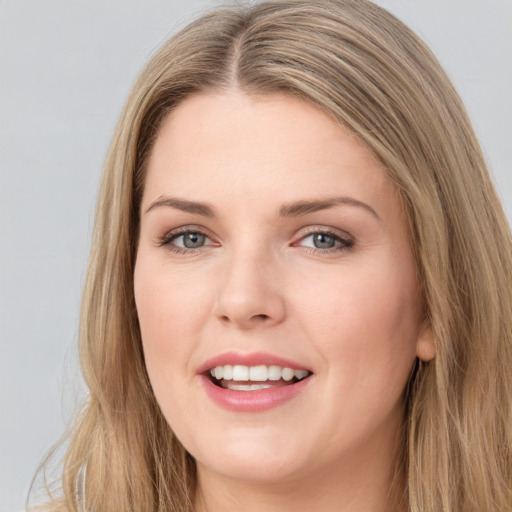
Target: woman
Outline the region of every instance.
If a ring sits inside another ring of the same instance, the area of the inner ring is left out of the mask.
[[[63,499],[52,504],[65,510],[263,510],[454,511],[506,510],[512,507],[511,480],[511,256],[510,233],[462,104],[435,58],[405,26],[377,6],[362,0],[268,2],[248,8],[222,8],[194,22],[167,43],[147,66],[132,90],[111,145],[102,183],[81,323],[81,358],[90,397],[73,430],[63,472]]]

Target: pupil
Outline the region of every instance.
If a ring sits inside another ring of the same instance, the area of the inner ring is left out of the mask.
[[[188,233],[183,236],[183,243],[186,248],[195,248],[200,247],[204,245],[204,242],[205,236],[199,233]]]
[[[315,247],[317,248],[326,249],[331,248],[335,245],[335,240],[334,236],[324,233],[318,233],[314,235],[314,239],[313,239]]]

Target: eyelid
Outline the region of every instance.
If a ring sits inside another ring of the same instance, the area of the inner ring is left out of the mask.
[[[313,253],[323,254],[327,254],[331,252],[337,252],[350,249],[355,243],[354,237],[347,232],[339,229],[328,226],[308,226],[300,230],[295,237],[295,241],[290,245],[293,247],[300,247]],[[178,253],[193,253],[202,250],[204,247],[220,245],[215,236],[211,234],[209,230],[199,225],[183,225],[165,232],[165,233],[157,238],[156,245],[169,248]],[[179,246],[172,243],[175,239],[187,233],[197,233],[202,235],[211,243],[206,243],[202,246],[195,248],[188,248]],[[315,234],[325,234],[334,237],[338,243],[330,248],[321,248],[309,247],[301,244],[305,239]]]
[[[349,241],[354,241],[354,237],[349,233],[347,231],[336,228],[329,226],[318,225],[314,225],[301,229],[297,234],[296,239],[300,240],[312,234],[321,233],[329,234],[344,240]]]
[[[305,230],[298,233],[295,242],[292,243],[292,246],[301,247],[315,253],[324,254],[331,252],[335,252],[350,249],[355,243],[354,237],[347,232],[332,227],[322,226],[308,226]],[[301,245],[301,242],[314,234],[325,234],[334,237],[339,243],[333,247],[324,249],[304,246]]]
[[[205,228],[199,225],[184,225],[167,231],[162,235],[157,237],[157,245],[160,246],[172,246],[172,245],[172,241],[182,235],[189,233],[197,233],[205,236],[209,240],[214,243],[208,243],[204,246],[218,245],[218,243],[213,235]],[[177,249],[181,249],[187,252],[192,252],[197,250],[201,248],[193,249],[184,248],[177,246],[173,246],[173,247]]]

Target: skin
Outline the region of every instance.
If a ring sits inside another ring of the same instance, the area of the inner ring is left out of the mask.
[[[141,226],[135,273],[135,295],[147,368],[155,395],[170,426],[198,464],[197,510],[292,511],[306,510],[375,512],[392,509],[388,499],[400,442],[400,429],[404,410],[403,393],[416,357],[427,360],[435,356],[431,334],[422,321],[416,270],[401,202],[384,169],[364,145],[315,106],[282,94],[254,98],[235,89],[216,93],[203,93],[187,98],[164,121],[150,158],[141,209]],[[302,392],[285,403],[261,412],[235,412],[219,407],[206,394],[197,370],[206,360],[228,351],[240,353],[266,352],[295,361],[314,373]],[[281,216],[285,204],[329,199],[343,197],[346,201],[313,211]],[[165,202],[169,197],[209,204],[215,216],[182,210],[182,204]],[[205,245],[192,250],[185,249],[182,229],[206,234]],[[316,247],[312,234],[326,231],[334,235],[333,248]]]

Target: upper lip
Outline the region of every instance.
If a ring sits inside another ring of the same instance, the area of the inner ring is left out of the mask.
[[[307,370],[311,372],[310,368],[299,363],[273,354],[261,352],[246,353],[232,352],[226,352],[213,357],[209,359],[199,366],[197,373],[200,374],[204,373],[217,366],[234,365],[254,366],[263,365],[274,365],[295,370]]]

